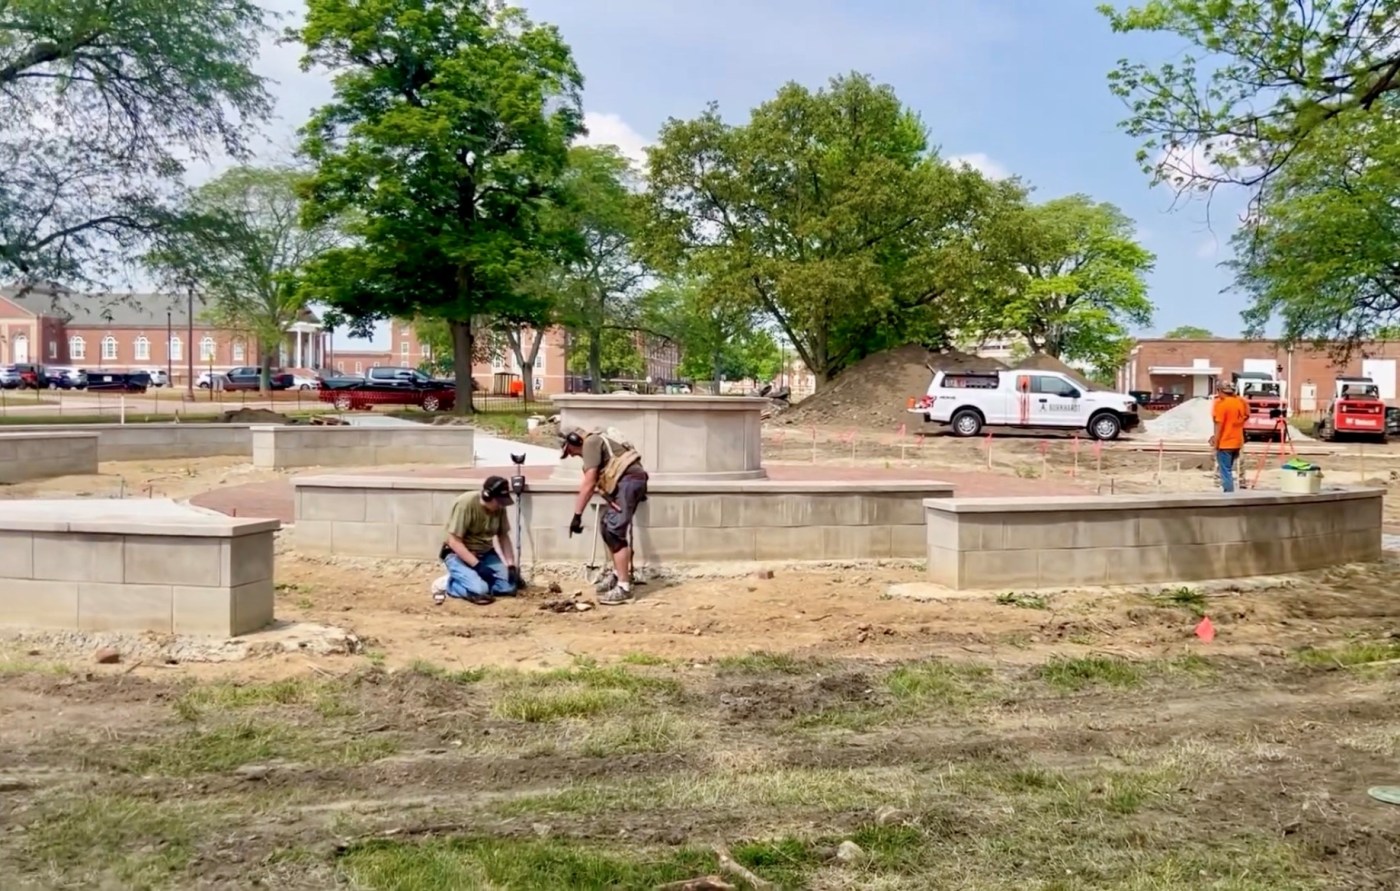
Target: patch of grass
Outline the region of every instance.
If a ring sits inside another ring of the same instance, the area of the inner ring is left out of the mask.
[[[64,663],[29,657],[17,657],[15,658],[0,658],[0,677],[12,677],[32,674],[51,675],[66,675],[72,673],[72,668]]]
[[[786,888],[800,888],[809,887],[812,873],[821,867],[823,860],[818,854],[818,847],[811,842],[796,838],[789,837],[774,840],[752,841],[741,843],[731,848],[730,852],[734,859],[765,879]]]
[[[1096,655],[1076,658],[1055,657],[1037,670],[1039,677],[1051,686],[1066,691],[1077,691],[1098,685],[1120,688],[1136,687],[1143,681],[1144,673],[1142,668],[1134,663],[1122,658]]]
[[[604,757],[609,755],[675,751],[688,747],[704,735],[699,725],[669,712],[655,714],[627,716],[590,727],[582,739],[579,749],[582,754],[592,757]]]
[[[1023,593],[1007,592],[997,596],[995,601],[999,604],[1025,609],[1045,610],[1049,608],[1048,600],[1044,596]]]
[[[162,887],[174,883],[174,879],[192,860],[197,829],[207,819],[207,814],[169,798],[158,800],[106,792],[74,799],[58,800],[43,808],[37,818],[28,819],[22,842],[22,856],[29,870],[71,880],[81,876],[87,887],[111,887],[99,877],[114,879],[118,887],[139,888]],[[69,885],[68,880],[52,886]]]
[[[921,708],[936,707],[957,707],[965,705],[986,691],[990,686],[992,674],[990,668],[980,665],[955,663],[934,659],[900,665],[889,673],[885,681],[886,687],[895,700],[905,705]]]
[[[752,653],[724,656],[717,659],[715,663],[720,672],[732,674],[777,674],[800,675],[818,670],[824,664],[817,660],[800,658],[788,654],[765,651],[757,651]]]
[[[483,680],[488,675],[488,669],[479,667],[458,669],[454,670],[422,660],[416,660],[409,667],[410,671],[419,675],[460,685],[468,685],[475,684]]]
[[[1204,617],[1206,613],[1207,599],[1205,594],[1200,591],[1187,586],[1168,589],[1163,589],[1157,597],[1168,604],[1186,609],[1198,618]]]
[[[1350,667],[1393,660],[1400,660],[1400,641],[1393,640],[1383,641],[1355,641],[1331,648],[1304,648],[1295,654],[1296,659],[1304,665],[1311,666],[1333,666]]]
[[[610,850],[595,843],[576,843],[552,840],[483,838],[478,837],[413,842],[378,840],[354,846],[343,854],[338,863],[342,877],[353,887],[367,891],[434,891],[471,888],[572,889],[587,891],[620,888],[645,889],[715,871],[714,855],[694,849],[664,850]]]
[[[576,687],[637,692],[650,691],[668,694],[680,694],[682,685],[675,679],[631,670],[623,665],[603,666],[591,659],[580,659],[573,666],[538,672],[494,670],[488,674],[503,686],[514,688]]]
[[[277,760],[324,766],[353,766],[377,760],[396,751],[398,746],[393,740],[381,737],[343,736],[318,737],[313,733],[286,725],[243,720],[215,727],[195,729],[175,738],[133,748],[117,755],[117,766],[130,773],[181,776],[227,772],[242,766]]]
[[[644,666],[662,666],[670,664],[670,660],[656,655],[642,652],[633,652],[622,655],[620,662],[627,665]]]
[[[493,704],[493,711],[498,717],[530,723],[548,722],[571,718],[585,718],[618,708],[635,701],[635,694],[625,690],[602,688],[581,688],[577,689],[522,689],[504,692]]]

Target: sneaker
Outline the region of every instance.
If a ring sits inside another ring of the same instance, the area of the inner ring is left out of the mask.
[[[446,593],[450,576],[444,574],[432,581],[430,589],[432,594],[437,595]]]
[[[614,570],[610,569],[604,571],[595,583],[595,592],[601,595],[611,590],[617,586],[618,579]]]
[[[617,605],[626,603],[631,601],[632,595],[630,589],[623,588],[620,586],[616,586],[603,593],[599,594],[598,599],[598,603],[602,605]]]

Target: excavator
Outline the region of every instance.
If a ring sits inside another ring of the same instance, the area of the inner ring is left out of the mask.
[[[1243,371],[1231,373],[1237,392],[1248,404],[1250,412],[1244,431],[1246,439],[1262,439],[1268,441],[1287,440],[1287,427],[1286,422],[1287,406],[1283,396],[1281,383],[1269,373]]]
[[[1370,440],[1382,443],[1388,442],[1386,405],[1380,397],[1379,389],[1372,379],[1367,377],[1337,377],[1334,384],[1334,399],[1318,423],[1316,431],[1319,439],[1326,441],[1335,441],[1341,437]]]

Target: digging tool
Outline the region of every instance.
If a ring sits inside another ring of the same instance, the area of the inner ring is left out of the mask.
[[[599,505],[594,502],[593,507],[595,533],[593,540],[591,554],[589,561],[586,565],[586,579],[590,582],[595,581],[600,567],[597,563],[597,555],[598,543],[601,537],[601,530],[599,524]]]

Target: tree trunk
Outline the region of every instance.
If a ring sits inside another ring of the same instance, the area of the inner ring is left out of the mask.
[[[272,352],[263,352],[261,359],[261,364],[259,384],[260,393],[266,396],[270,391],[270,380],[271,372],[274,356]]]
[[[522,373],[523,389],[523,398],[526,406],[533,403],[536,397],[533,380],[535,365],[543,337],[543,329],[532,329],[533,337],[527,354],[519,329],[508,329],[505,333]]]
[[[456,385],[456,396],[454,413],[460,415],[470,415],[474,413],[472,368],[474,348],[474,334],[471,321],[448,320],[448,324],[453,348],[453,366]]]
[[[601,367],[601,331],[592,331],[589,336],[588,357],[588,365],[590,377],[590,391],[595,394],[603,394]]]
[[[721,391],[722,375],[721,367],[722,365],[722,352],[717,348],[712,355],[712,390],[715,395],[720,395]]]

